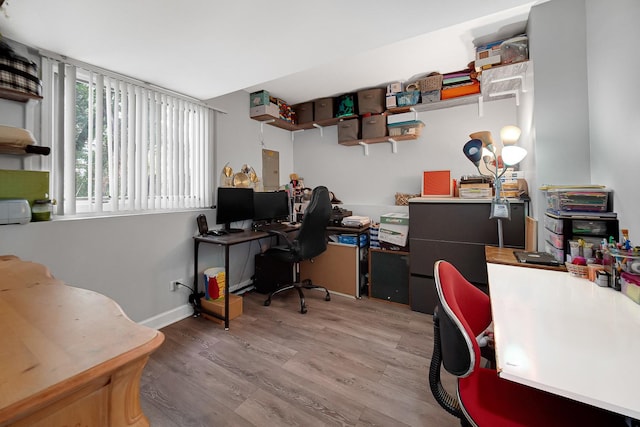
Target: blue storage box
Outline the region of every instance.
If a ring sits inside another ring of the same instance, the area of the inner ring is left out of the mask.
[[[341,243],[345,244],[356,245],[357,237],[357,235],[354,235],[347,234],[343,235],[339,235],[338,238],[338,242]],[[367,243],[367,235],[365,234],[361,234],[360,237],[360,247],[365,247]]]
[[[401,92],[396,94],[397,104],[398,107],[410,106],[418,104],[420,97],[420,91],[410,91],[408,92]]]

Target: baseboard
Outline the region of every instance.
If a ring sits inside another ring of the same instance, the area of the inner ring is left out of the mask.
[[[175,308],[166,312],[157,315],[145,320],[137,323],[158,330],[171,324],[191,316],[193,315],[193,307],[189,304],[185,304]]]

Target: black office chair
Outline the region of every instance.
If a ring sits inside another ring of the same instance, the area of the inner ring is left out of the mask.
[[[296,289],[300,298],[300,311],[303,315],[307,310],[302,289],[310,289],[317,288],[324,289],[326,293],[325,300],[330,301],[329,291],[323,286],[314,285],[309,278],[300,282],[300,262],[304,260],[311,260],[325,251],[327,246],[326,228],[329,222],[332,209],[328,189],[322,185],[313,190],[309,204],[304,213],[303,220],[297,236],[294,240],[289,240],[286,233],[279,231],[273,231],[286,241],[286,245],[276,246],[271,248],[265,252],[266,256],[273,257],[279,260],[295,264],[295,283],[279,285],[277,289],[270,293],[264,303],[265,306],[270,306],[273,295],[292,289]]]

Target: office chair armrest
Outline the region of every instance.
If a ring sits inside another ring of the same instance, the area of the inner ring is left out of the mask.
[[[268,233],[272,236],[276,236],[284,240],[285,243],[289,249],[293,249],[294,247],[293,241],[289,239],[288,235],[289,233],[283,231],[277,230],[269,230]]]

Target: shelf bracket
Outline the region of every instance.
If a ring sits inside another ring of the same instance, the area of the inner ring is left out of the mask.
[[[506,95],[511,95],[511,94],[515,95],[516,101],[516,106],[520,106],[520,99],[519,95],[520,91],[518,90],[507,90],[509,91],[505,91],[493,93],[489,94],[490,97],[496,97]]]
[[[267,124],[274,123],[275,121],[275,119],[270,119],[272,120],[261,121],[260,124],[260,131],[262,135],[264,131],[264,125]]]
[[[300,132],[304,132],[304,129],[298,129],[300,130],[295,130],[291,131],[291,141],[293,142],[295,139],[295,134]]]
[[[392,149],[392,153],[396,154],[397,152],[397,142],[395,139],[391,138],[389,138],[388,141],[391,145]]]
[[[316,124],[318,123],[315,123],[311,124],[316,128],[320,130],[320,136],[323,137],[323,126]]]
[[[367,156],[369,155],[369,148],[368,144],[362,141],[358,142],[358,144],[362,146],[363,146],[364,150],[364,155]]]
[[[414,113],[414,121],[417,121],[418,119],[418,115],[417,111],[414,107],[410,107],[409,110],[410,111]]]

